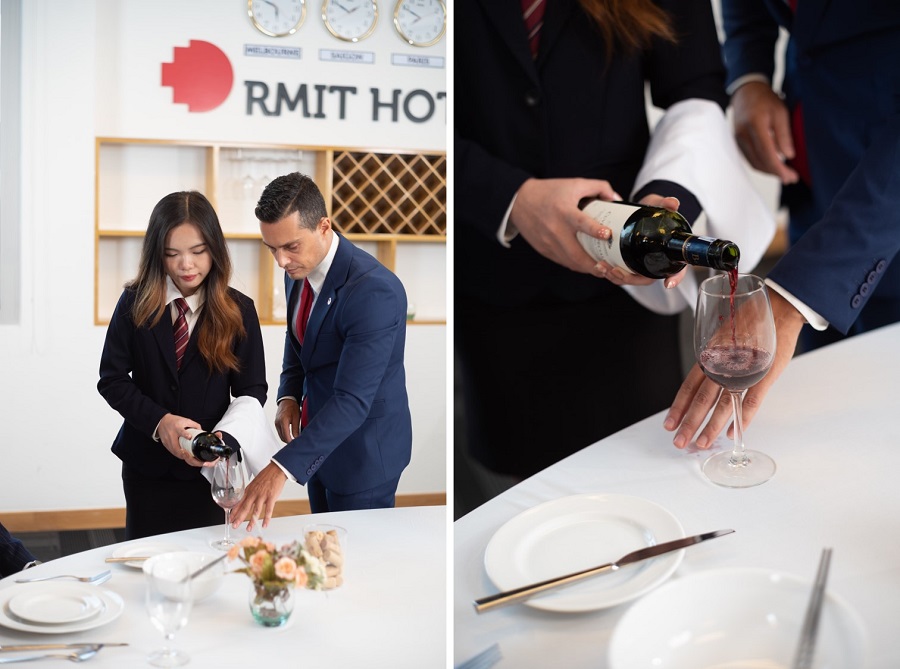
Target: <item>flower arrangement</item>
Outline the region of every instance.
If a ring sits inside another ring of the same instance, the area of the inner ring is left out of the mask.
[[[229,550],[229,560],[240,560],[245,566],[234,571],[248,575],[256,588],[271,591],[277,591],[292,587],[321,590],[325,577],[325,565],[320,559],[311,555],[300,542],[296,541],[276,549],[275,545],[265,541],[260,537],[246,537]]]

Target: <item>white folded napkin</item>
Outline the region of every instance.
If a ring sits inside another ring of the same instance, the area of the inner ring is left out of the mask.
[[[274,427],[270,425],[258,400],[249,396],[234,398],[222,418],[211,431],[213,432],[221,430],[230,434],[240,443],[244,462],[250,476],[255,476],[269,463],[273,455],[283,446],[274,431]],[[204,475],[209,479],[212,473],[210,468],[203,468]]]
[[[637,176],[634,192],[653,180],[667,180],[681,185],[696,196],[705,212],[691,225],[695,234],[729,240],[737,244],[741,253],[739,272],[750,273],[760,261],[777,231],[774,214],[751,183],[730,128],[720,107],[712,101],[697,99],[680,101],[669,108],[655,127],[642,168]],[[660,280],[648,286],[626,286],[625,290],[642,305],[658,313],[671,314],[681,312],[687,305],[694,309],[698,287],[694,275],[690,272],[676,289],[666,290]]]

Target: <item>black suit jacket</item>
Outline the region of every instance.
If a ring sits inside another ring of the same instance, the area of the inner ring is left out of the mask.
[[[657,42],[648,53],[618,54],[609,62],[601,36],[575,0],[551,0],[547,5],[537,61],[530,56],[519,0],[458,0],[456,7],[455,96],[455,282],[458,295],[498,305],[515,305],[538,301],[583,300],[619,288],[590,276],[574,273],[538,255],[521,237],[514,240],[512,250],[501,247],[494,235],[516,191],[527,178],[581,177],[608,179],[618,193],[629,196],[650,138],[645,103],[645,82],[649,82],[654,104],[663,108],[689,98],[709,99],[725,106],[724,72],[709,0],[670,0],[658,2],[672,17],[680,45]],[[677,194],[669,187],[663,194]]]
[[[167,311],[154,328],[136,327],[131,314],[135,297],[134,291],[125,290],[119,300],[109,325],[101,358],[98,390],[108,403],[124,417],[124,423],[112,443],[112,450],[124,463],[150,477],[170,475],[183,480],[201,476],[200,470],[172,456],[162,444],[154,441],[152,435],[163,415],[171,413],[196,420],[203,428],[210,429],[222,418],[233,397],[248,395],[255,397],[264,405],[267,391],[263,345],[258,317],[252,300],[234,289],[228,289],[240,307],[246,336],[232,346],[241,364],[240,372],[220,373],[210,371],[197,346],[197,337],[204,325],[206,310],[202,311],[191,335],[180,370],[176,369],[173,328]]]

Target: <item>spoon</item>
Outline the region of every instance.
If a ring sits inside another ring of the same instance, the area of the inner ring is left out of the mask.
[[[100,650],[96,647],[91,646],[70,653],[58,654],[44,654],[10,658],[4,657],[0,658],[0,664],[9,664],[13,663],[55,658],[62,659],[67,659],[73,662],[82,662],[92,658]]]

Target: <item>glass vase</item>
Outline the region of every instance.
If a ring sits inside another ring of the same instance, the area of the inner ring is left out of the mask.
[[[252,584],[249,597],[249,606],[254,619],[259,624],[266,627],[279,627],[284,625],[290,617],[294,607],[294,586],[267,587],[260,584]]]

